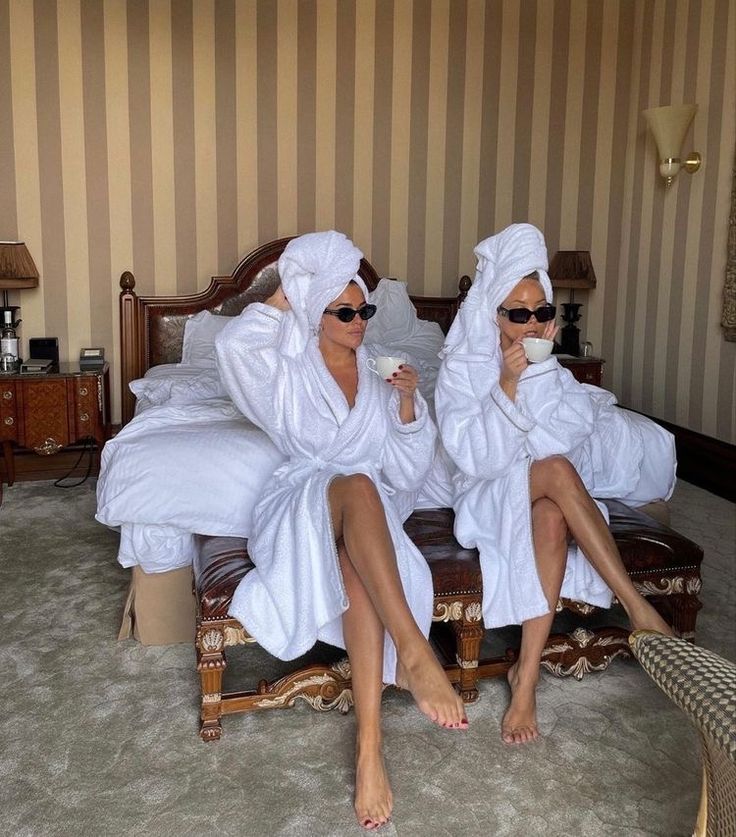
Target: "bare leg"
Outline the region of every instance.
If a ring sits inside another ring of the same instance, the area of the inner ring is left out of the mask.
[[[566,566],[568,528],[560,510],[551,500],[543,498],[532,503],[532,524],[537,573],[550,609],[548,614],[523,622],[521,646],[518,659],[507,674],[512,694],[511,701],[502,721],[502,738],[505,743],[512,744],[525,743],[539,737],[536,716],[536,689],[538,681],[541,656],[550,632]]]
[[[356,722],[356,771],[354,807],[359,824],[370,831],[388,822],[392,812],[393,798],[383,758],[380,709],[381,705],[384,629],[361,581],[341,544],[338,551],[344,582],[350,605],[342,618],[344,639],[351,665],[352,685]]]
[[[671,636],[672,630],[649,602],[639,595],[628,576],[613,538],[605,521],[572,464],[564,457],[555,456],[532,463],[531,470],[531,501],[546,497],[553,501],[560,509],[574,538],[592,565],[601,576],[625,609],[634,629],[653,629]]]
[[[462,701],[453,689],[428,642],[417,626],[406,601],[396,562],[396,558],[381,499],[372,481],[364,474],[335,477],[330,486],[329,497],[334,534],[337,540],[342,538],[351,563],[361,581],[381,623],[389,633],[395,645],[403,677],[421,711],[440,726],[458,728],[468,726]]]

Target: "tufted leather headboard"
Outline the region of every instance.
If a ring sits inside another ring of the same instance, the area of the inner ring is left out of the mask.
[[[133,417],[135,399],[128,386],[131,381],[143,376],[150,367],[161,364],[178,362],[181,358],[185,323],[190,316],[204,310],[226,316],[236,316],[251,302],[266,299],[274,290],[272,271],[290,238],[283,238],[265,244],[244,257],[229,277],[213,277],[208,288],[196,294],[183,296],[138,296],[135,292],[135,276],[126,270],[120,280],[122,423],[127,423]],[[462,277],[459,297],[411,297],[420,318],[439,322],[445,334],[470,285],[470,280]],[[380,278],[370,263],[362,258],[359,273],[370,290],[374,289]]]

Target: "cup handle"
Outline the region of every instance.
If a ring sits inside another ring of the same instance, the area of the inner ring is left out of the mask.
[[[379,374],[377,369],[376,362],[375,358],[368,358],[366,361],[366,365],[368,369],[376,374]]]

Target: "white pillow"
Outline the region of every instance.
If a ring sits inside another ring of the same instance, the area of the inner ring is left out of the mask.
[[[151,405],[173,404],[180,405],[195,404],[207,399],[226,397],[227,393],[220,379],[216,369],[196,368],[183,374],[183,370],[178,369],[167,374],[156,373],[130,382],[129,387],[138,400],[144,401]]]
[[[217,315],[205,310],[198,313],[189,318],[185,325],[181,364],[215,368],[216,364],[215,349],[214,345],[216,336],[233,318]]]

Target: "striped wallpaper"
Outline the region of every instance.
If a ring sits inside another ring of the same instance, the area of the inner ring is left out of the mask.
[[[117,306],[119,274],[131,268],[142,293],[185,293],[204,287],[212,274],[229,273],[244,253],[276,236],[334,227],[350,235],[382,274],[406,277],[415,293],[452,294],[459,274],[473,271],[476,242],[514,221],[530,220],[545,231],[550,249],[590,249],[599,286],[583,297],[583,335],[606,360],[604,381],[627,405],[721,439],[736,443],[736,344],[723,341],[718,323],[725,266],[729,193],[736,140],[736,2],[730,0],[210,0],[0,0],[0,239],[24,238],[42,274],[39,289],[14,294],[22,306],[22,336],[59,336],[64,357],[75,358],[81,346],[105,345],[117,381]],[[698,149],[705,160],[699,173],[680,176],[667,192],[657,173],[655,147],[640,114],[645,107],[685,101],[700,105],[683,150]]]

